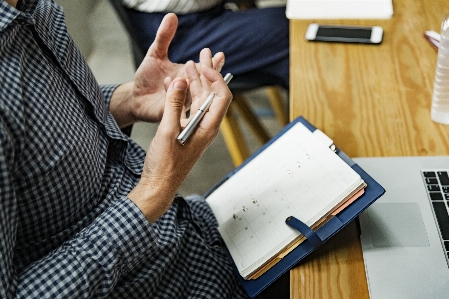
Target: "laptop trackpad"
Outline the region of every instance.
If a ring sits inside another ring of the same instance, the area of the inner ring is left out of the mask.
[[[429,247],[429,244],[422,217],[419,205],[416,203],[375,203],[368,209],[369,221],[372,235],[373,247]]]

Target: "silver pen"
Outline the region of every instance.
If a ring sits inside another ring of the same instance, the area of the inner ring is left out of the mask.
[[[214,92],[211,92],[205,101],[190,120],[189,122],[182,132],[178,135],[177,139],[181,144],[185,144],[186,141],[197,127],[199,122],[207,111],[212,103],[215,96]],[[227,84],[229,83],[233,76],[233,75],[229,73],[225,75],[224,80]]]

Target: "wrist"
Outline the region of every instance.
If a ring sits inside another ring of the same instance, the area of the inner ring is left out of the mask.
[[[136,120],[132,113],[131,104],[133,101],[133,90],[134,82],[128,82],[117,87],[112,95],[110,103],[109,110],[113,116],[120,128],[124,128],[131,125],[136,122]]]
[[[141,211],[147,220],[151,223],[153,223],[167,211],[171,205],[176,194],[167,190],[159,190],[162,188],[159,186],[155,186],[139,182],[131,192],[127,196]]]

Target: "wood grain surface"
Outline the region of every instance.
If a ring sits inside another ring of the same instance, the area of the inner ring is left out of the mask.
[[[423,37],[425,30],[440,31],[441,22],[449,10],[449,0],[393,0],[394,16],[387,20],[290,20],[290,119],[301,115],[333,139],[336,145],[351,157],[449,155],[449,126],[434,123],[430,117],[430,110],[436,63],[437,53]],[[290,272],[291,286],[291,298],[369,298],[361,249],[355,221]],[[382,26],[384,30],[383,43],[378,45],[326,43],[304,41],[306,27],[312,22],[325,24],[374,25]]]

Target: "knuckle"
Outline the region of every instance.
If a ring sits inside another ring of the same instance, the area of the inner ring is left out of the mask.
[[[168,101],[171,107],[178,108],[182,108],[184,104],[184,99],[185,95],[183,93],[179,92],[175,92],[168,97]]]

